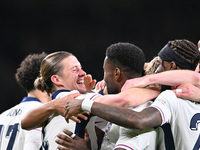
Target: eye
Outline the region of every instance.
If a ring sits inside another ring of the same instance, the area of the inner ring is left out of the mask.
[[[78,70],[78,68],[77,67],[73,67],[72,71],[75,72],[79,71]]]
[[[155,68],[157,68],[160,64],[158,61],[155,63]]]

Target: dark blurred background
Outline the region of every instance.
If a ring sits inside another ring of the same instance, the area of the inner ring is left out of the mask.
[[[15,80],[14,75],[21,61],[30,53],[39,53],[43,51],[50,53],[59,50],[65,50],[73,53],[78,58],[86,72],[91,74],[98,80],[103,79],[103,71],[102,67],[105,51],[108,46],[117,42],[130,42],[140,47],[144,52],[146,56],[146,61],[150,61],[157,53],[169,40],[180,39],[188,39],[196,44],[200,38],[199,36],[200,18],[200,0],[195,1],[191,0],[186,1],[180,0],[170,0],[166,1],[160,0],[148,0],[144,1],[140,0],[100,0],[102,1],[88,0],[42,0],[38,1],[34,0],[0,0],[0,45],[1,55],[0,59],[1,71],[0,79],[1,87],[1,96],[0,113],[20,102],[25,95],[26,97],[26,92],[18,86]]]

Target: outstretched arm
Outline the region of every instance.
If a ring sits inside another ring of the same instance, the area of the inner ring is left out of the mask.
[[[145,87],[152,84],[160,84],[164,85],[177,86],[181,84],[188,83],[190,83],[194,85],[200,85],[200,74],[194,71],[186,70],[170,70],[172,71],[167,71],[160,73],[151,75],[147,75],[143,77],[127,80],[122,88],[122,91],[127,89],[131,87]]]
[[[146,102],[155,98],[159,95],[160,92],[157,90],[150,89],[144,88],[132,88],[117,94],[110,94],[103,96],[100,95],[93,98],[91,99],[95,101],[95,102],[99,102],[101,103],[110,105],[114,106],[123,107],[135,107],[145,103]],[[82,112],[81,105],[82,101],[79,101],[73,100],[69,102],[72,104],[70,109],[71,110],[67,111],[66,116],[69,116],[68,114],[69,112],[70,116],[76,116],[78,114]],[[66,99],[65,102],[67,99],[67,97],[63,97]],[[67,121],[69,121],[68,118]]]
[[[113,105],[111,106],[128,107],[135,107],[145,103],[146,102],[153,99],[157,97],[160,92],[157,90],[145,88],[131,88],[129,89],[124,91],[119,93],[120,94],[109,94],[101,97],[97,97],[93,100],[96,102],[99,102],[104,104]]]
[[[91,112],[92,114],[100,117],[111,122],[115,123],[115,124],[129,128],[140,130],[142,130],[154,127],[161,125],[162,121],[161,115],[159,111],[155,108],[151,107],[145,108],[143,111],[139,112],[138,112],[128,109],[125,108],[112,106],[96,102],[94,102],[90,100],[84,100],[81,104],[81,109],[87,111]],[[73,108],[73,103],[77,100],[73,100],[68,102],[66,108],[68,110],[67,119],[70,117],[71,113],[71,108]],[[79,103],[80,105],[80,100]]]
[[[65,111],[65,109],[64,107],[69,99],[73,99],[77,96],[81,94],[77,93],[76,93],[68,96],[68,99],[62,99],[64,98],[58,99],[56,99],[46,103],[28,112],[26,116],[22,119],[21,124],[22,128],[28,130],[30,130],[36,128],[41,127],[43,124],[48,118],[50,116],[54,113],[57,112],[63,115],[64,115]]]

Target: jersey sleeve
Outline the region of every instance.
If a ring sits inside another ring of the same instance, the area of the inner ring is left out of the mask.
[[[167,90],[163,92],[156,98],[156,99],[152,104],[150,107],[154,107],[155,108],[160,112],[162,118],[162,122],[161,126],[162,125],[166,123],[169,123],[170,122],[172,118],[172,114],[176,112],[174,112],[175,109],[174,108],[176,107],[177,103],[176,104],[177,99],[176,95],[171,90]]]
[[[126,150],[137,150],[152,149],[156,149],[155,146],[156,146],[155,142],[156,137],[156,133],[154,129],[152,128],[145,130],[140,131],[138,130],[129,129],[124,127],[120,127],[119,134],[120,132],[120,136],[116,144],[115,149],[120,148]],[[142,105],[138,106],[134,108],[131,109],[138,112],[141,111],[152,103],[153,102],[149,101]]]

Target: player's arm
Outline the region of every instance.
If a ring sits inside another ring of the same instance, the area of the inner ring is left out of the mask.
[[[127,80],[122,88],[122,90],[129,89],[127,88],[134,87],[145,87],[152,84],[160,84],[164,85],[177,86],[181,84],[188,83],[190,83],[194,85],[200,85],[200,75],[198,72],[187,70],[170,70],[172,71],[167,71],[156,74],[151,75],[147,75],[143,77]]]
[[[146,102],[153,99],[157,97],[160,92],[157,90],[145,88],[131,88],[129,89],[124,91],[119,93],[120,94],[111,94],[97,97],[93,100],[96,102],[99,102],[104,104],[113,105],[111,106],[128,107],[135,107],[145,103]]]
[[[77,106],[81,108],[82,110],[91,112],[92,114],[100,117],[104,119],[114,123],[118,125],[133,129],[142,130],[150,128],[159,126],[162,122],[162,118],[160,113],[156,108],[152,107],[145,108],[143,111],[139,112],[134,111],[126,108],[118,107],[113,106],[100,103],[85,99],[86,100],[81,101],[73,100],[68,102],[66,108],[68,112],[66,119],[67,119],[72,115],[74,107],[75,107],[74,103],[79,103],[79,105],[80,106],[76,105],[77,108]]]
[[[53,114],[53,113],[57,111],[56,110],[54,107],[53,101],[49,101],[51,102],[48,102],[28,112],[21,121],[21,126],[23,129],[30,130],[35,128],[42,127],[43,123],[47,120],[49,116]]]
[[[57,112],[63,115],[64,115],[65,111],[64,105],[65,106],[67,102],[68,101],[71,99],[73,99],[77,96],[81,94],[77,93],[74,93],[76,94],[71,94],[68,96],[68,100],[67,100],[62,98],[60,99],[56,99],[41,105],[38,107],[34,109],[29,111],[22,120],[21,123],[22,128],[28,130],[34,129],[35,128],[42,127],[43,123],[54,113]]]

